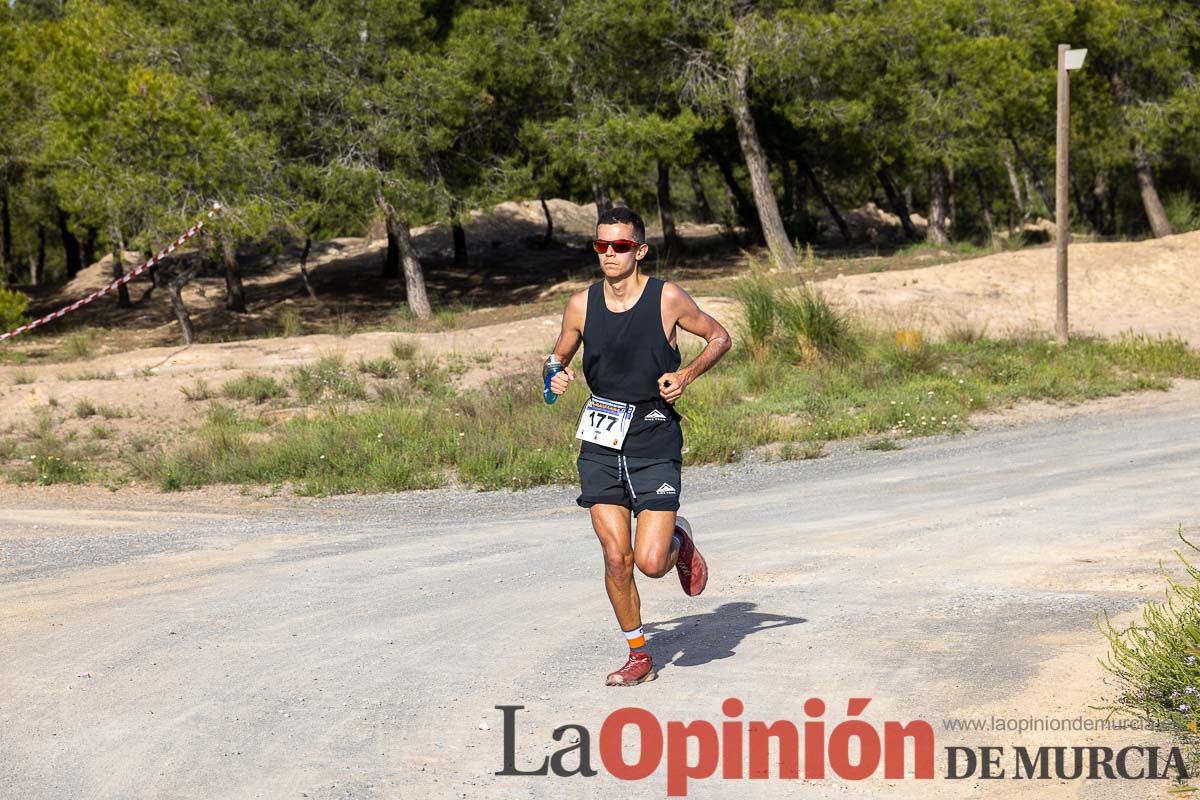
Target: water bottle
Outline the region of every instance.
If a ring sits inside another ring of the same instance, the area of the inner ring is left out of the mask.
[[[563,365],[556,355],[551,354],[547,359],[544,366],[544,399],[547,404],[554,404],[559,396],[553,392],[550,385],[552,379],[555,375],[563,370]]]

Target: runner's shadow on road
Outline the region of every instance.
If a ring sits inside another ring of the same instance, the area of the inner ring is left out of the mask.
[[[735,655],[735,649],[746,637],[759,632],[808,622],[803,618],[786,616],[757,611],[757,604],[748,602],[731,602],[723,605],[708,613],[685,616],[668,621],[647,624],[643,627],[648,636],[648,647],[659,669],[671,665],[679,667],[699,666]]]

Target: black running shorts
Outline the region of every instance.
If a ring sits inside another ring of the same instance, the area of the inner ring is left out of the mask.
[[[632,509],[635,515],[643,510],[678,511],[681,486],[681,462],[676,460],[629,457],[615,451],[610,454],[581,453],[577,461],[581,485],[581,493],[577,500],[578,505],[587,509],[596,504],[612,504]]]

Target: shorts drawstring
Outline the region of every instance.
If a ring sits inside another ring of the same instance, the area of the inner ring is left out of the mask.
[[[618,453],[618,459],[619,477],[623,475],[633,501],[637,501],[637,496],[632,484],[630,476],[629,478],[628,466],[624,456]]]

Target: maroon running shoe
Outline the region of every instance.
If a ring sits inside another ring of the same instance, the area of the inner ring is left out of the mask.
[[[644,682],[653,681],[656,677],[652,660],[648,653],[630,651],[629,658],[623,667],[607,676],[606,685],[611,686],[633,686]]]
[[[676,571],[684,592],[690,596],[700,595],[705,589],[708,578],[708,570],[706,562],[693,541],[690,523],[683,517],[677,516],[675,528],[675,532],[680,535],[681,543],[676,565]]]

